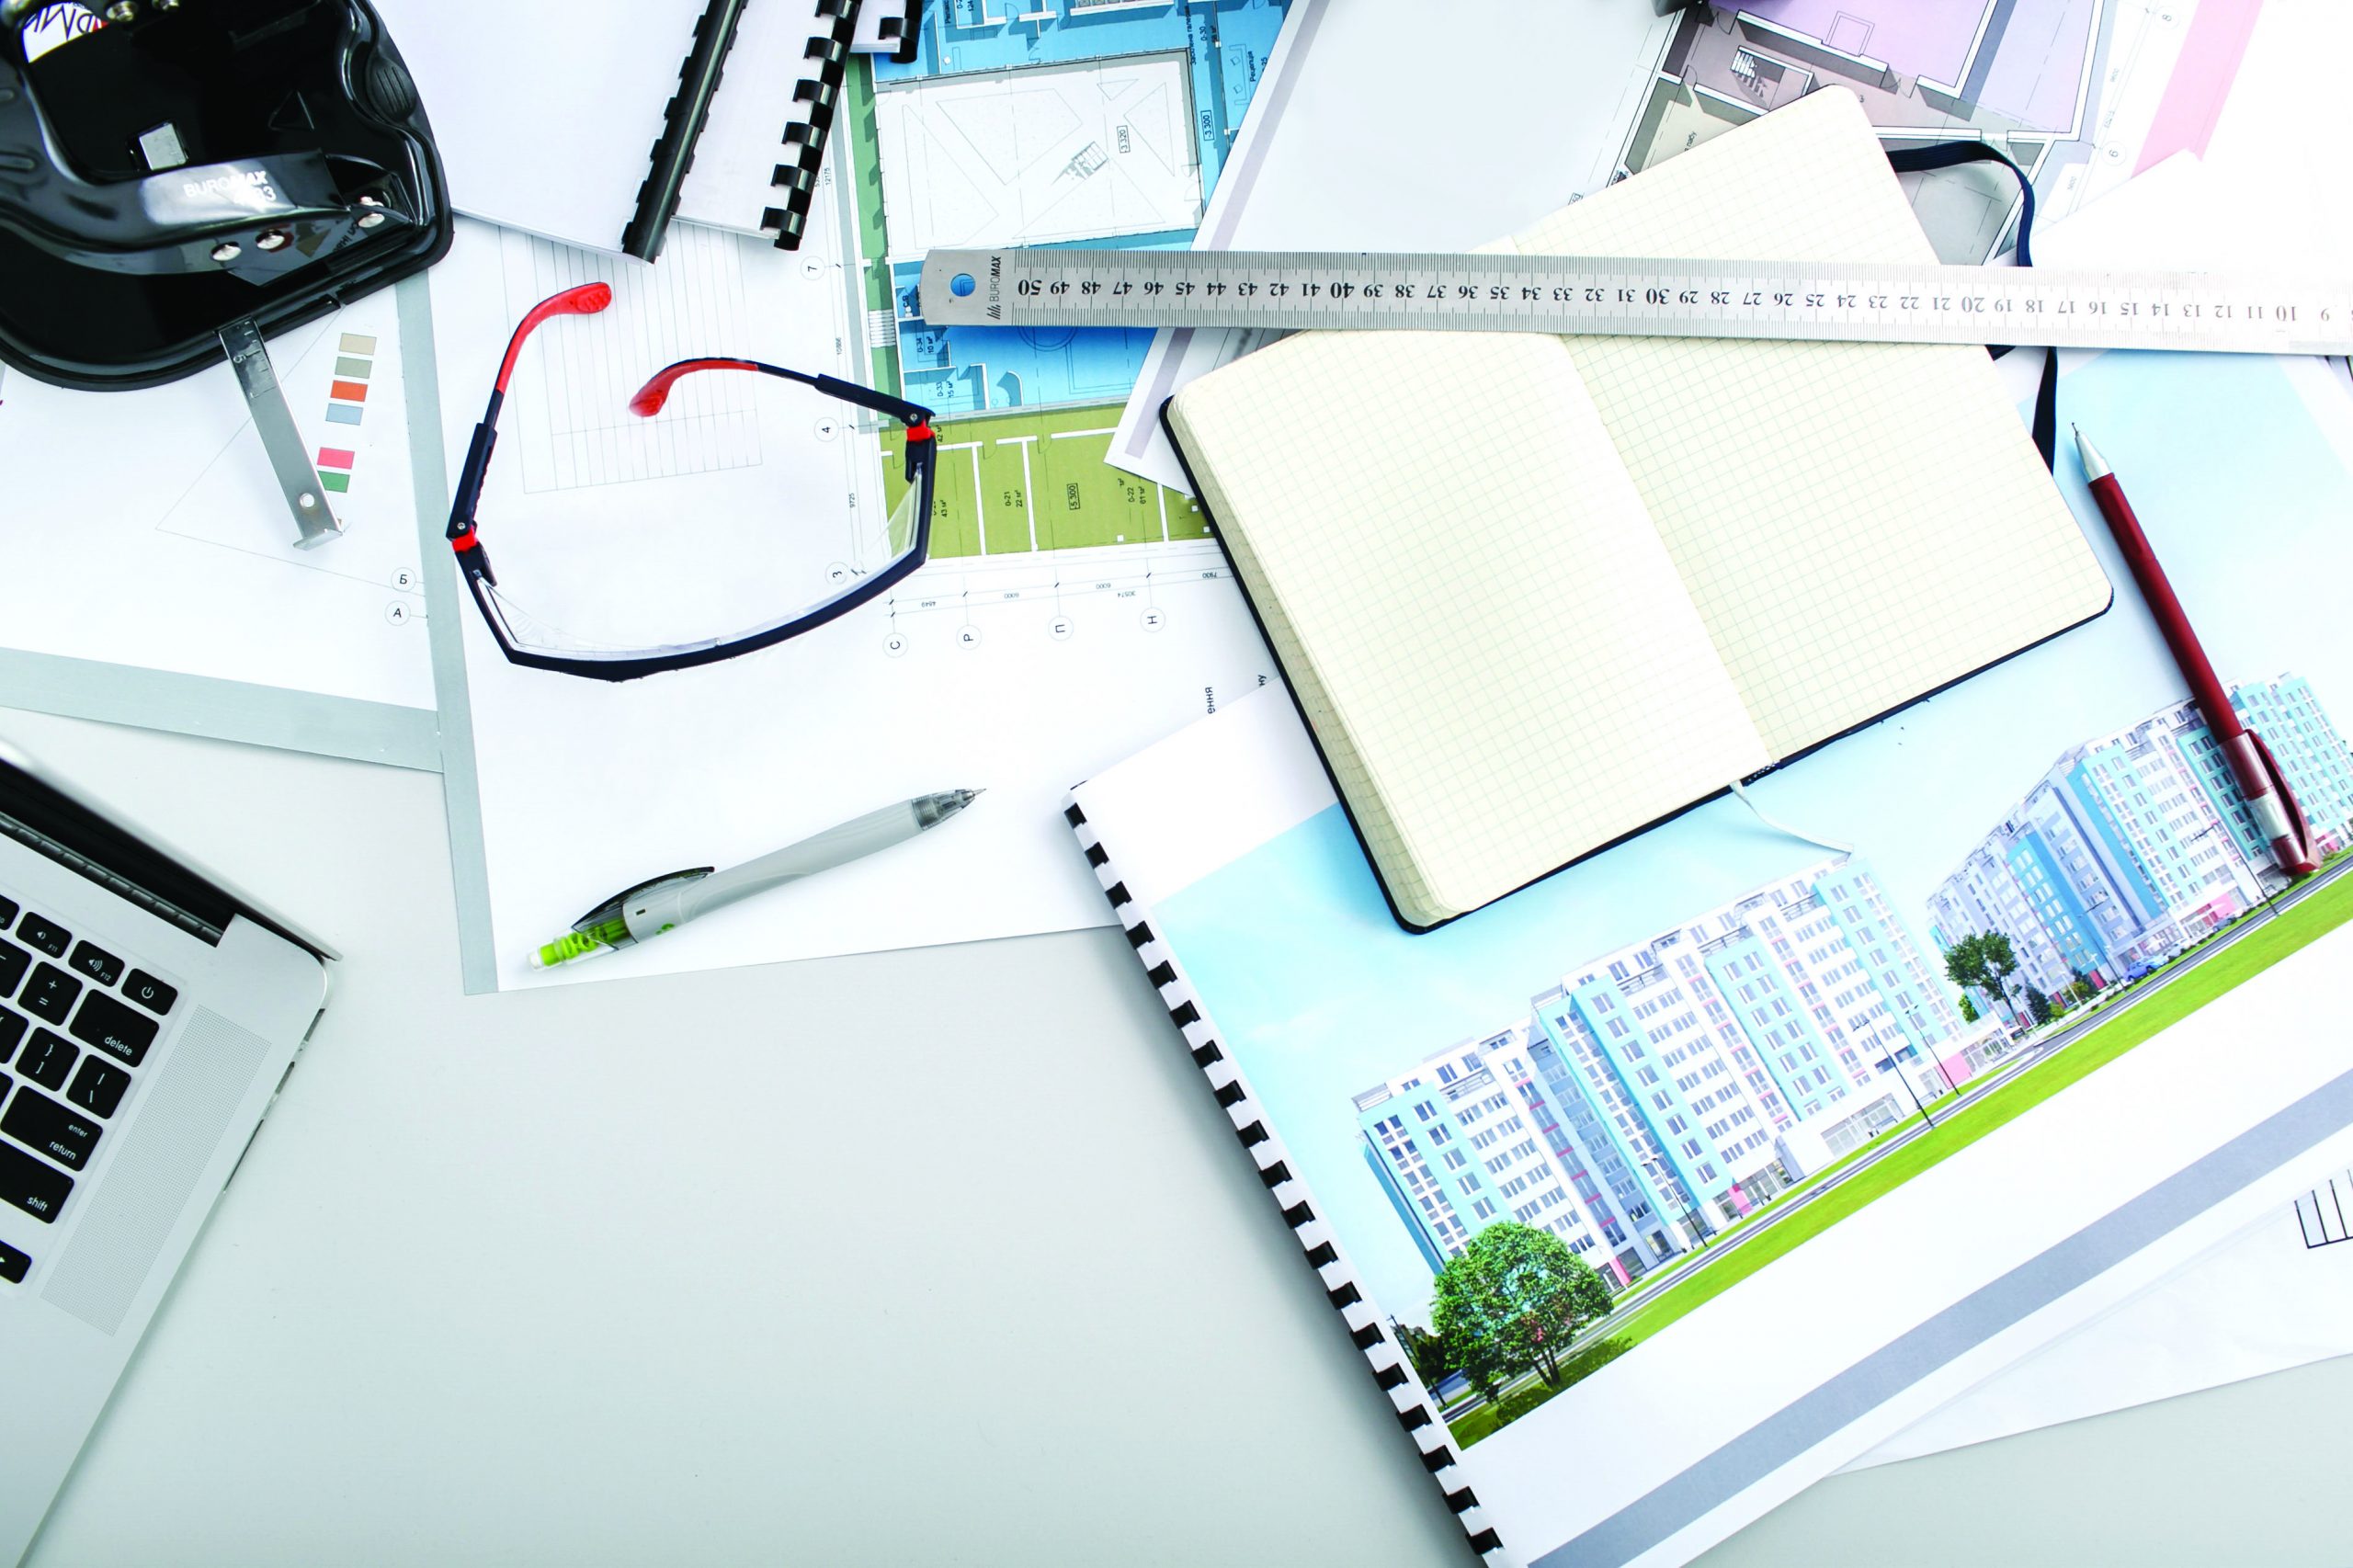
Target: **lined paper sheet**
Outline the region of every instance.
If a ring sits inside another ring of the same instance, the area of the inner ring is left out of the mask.
[[[1568,349],[1756,725],[1777,758],[1792,755],[2103,610],[2110,587],[1981,349],[1971,347],[1570,337]],[[1563,210],[1515,239],[1522,253],[1932,263],[1937,260],[1852,94],[1826,88]]]
[[[1199,381],[1175,399],[1170,416],[1187,450],[1216,454],[1196,476],[1393,899],[1415,924],[1430,924],[1483,903],[1768,763],[1768,754],[1559,339],[1547,336],[1390,333],[1302,335]]]

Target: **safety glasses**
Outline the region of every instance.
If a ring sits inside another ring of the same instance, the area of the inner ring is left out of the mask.
[[[904,425],[905,489],[894,506],[854,495],[842,513],[817,517],[771,518],[680,511],[626,523],[531,524],[502,541],[514,585],[502,585],[482,541],[476,513],[503,406],[524,343],[540,324],[555,316],[600,312],[612,301],[609,286],[597,282],[559,292],[532,308],[515,331],[471,441],[446,532],[464,580],[503,655],[517,665],[614,682],[714,663],[772,646],[835,619],[888,591],[923,565],[929,547],[937,446],[927,409],[851,382],[744,358],[709,358],[681,360],[659,370],[628,401],[629,413],[648,420],[661,414],[680,381],[706,372],[746,371],[801,384],[827,398],[888,415]],[[832,432],[835,422],[818,417],[813,427]]]

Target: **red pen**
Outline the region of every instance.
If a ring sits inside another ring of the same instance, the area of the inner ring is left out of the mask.
[[[2231,703],[2114,474],[2078,427],[2075,432],[2085,476],[2169,649],[2188,683],[2194,701],[2223,756],[2258,832],[2268,840],[2278,866],[2292,879],[2311,875],[2318,869],[2308,826],[2287,779],[2259,735],[2246,728]]]

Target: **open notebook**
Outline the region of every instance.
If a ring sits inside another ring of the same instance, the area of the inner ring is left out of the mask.
[[[1433,333],[1311,333],[1291,337],[1193,382],[1164,406],[1163,418],[1258,617],[1399,920],[1415,929],[1438,925],[2104,610],[2111,589],[1979,348]],[[1527,253],[1924,262],[1936,260],[1853,96],[1826,88],[1571,207],[1499,246]]]

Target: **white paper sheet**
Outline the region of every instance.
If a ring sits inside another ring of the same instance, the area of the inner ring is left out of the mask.
[[[1867,1469],[2195,1392],[2353,1352],[2353,1246],[2346,1244],[2345,1215],[2353,1212],[2353,1173],[2338,1172],[2277,1209],[2264,1220],[1902,1431],[1842,1468]]]
[[[396,294],[388,289],[269,342],[274,366],[306,448],[324,473],[344,534],[305,551],[232,372],[224,364],[163,387],[126,392],[71,392],[0,370],[0,469],[6,472],[7,565],[0,573],[0,649],[243,684],[299,698],[327,697],[429,712],[433,702],[405,426]],[[32,706],[74,710],[35,691],[18,694]]]
[[[620,686],[510,666],[464,602],[464,668],[497,987],[686,970],[1086,926],[1108,918],[1099,892],[1068,848],[1058,801],[1078,778],[1271,676],[1272,668],[1212,543],[1177,541],[937,559],[898,592],[778,649]],[[470,223],[433,282],[445,440],[461,453],[511,326],[540,296],[596,276],[622,281],[610,312],[546,325],[518,367],[478,519],[494,565],[501,538],[525,528],[642,524],[654,539],[664,515],[712,507],[789,521],[881,492],[880,437],[813,392],[751,376],[703,378],[750,422],[723,461],[688,461],[657,440],[625,472],[559,472],[567,449],[609,467],[644,430],[620,409],[639,381],[669,359],[704,354],[747,356],[801,369],[851,376],[864,342],[850,315],[848,282],[820,229],[796,256],[710,230],[678,230],[661,267],[651,270]],[[529,969],[527,957],[612,892],[670,869],[743,861],[892,801],[958,786],[988,790],[983,801],[923,839],[734,908],[618,955],[552,971]],[[613,410],[597,437],[568,448],[550,440],[546,422],[600,405]],[[942,463],[977,476],[980,456],[969,442],[942,449]],[[504,578],[503,589],[528,603],[524,584]],[[569,389],[553,397],[559,355]]]
[[[688,53],[705,0],[642,0],[630,6],[585,9],[571,0],[383,0],[378,10],[415,78],[439,146],[453,205],[461,212],[582,244],[618,251]]]

